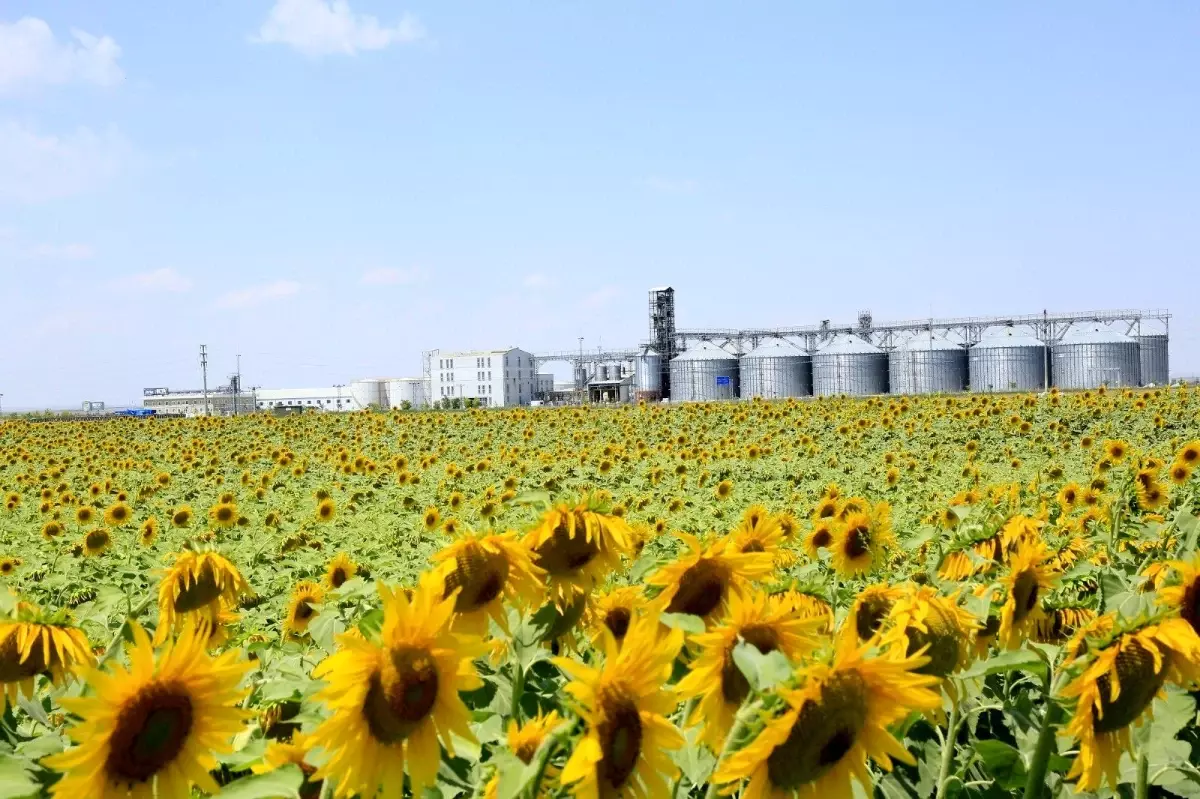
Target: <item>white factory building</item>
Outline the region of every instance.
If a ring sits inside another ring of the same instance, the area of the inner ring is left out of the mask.
[[[533,400],[538,389],[538,382],[532,354],[517,348],[508,349],[449,352],[434,351],[430,357],[431,398],[435,403],[447,400],[474,398],[484,407],[527,405]]]

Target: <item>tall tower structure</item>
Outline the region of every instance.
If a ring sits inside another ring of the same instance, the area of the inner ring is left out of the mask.
[[[670,374],[670,362],[677,355],[676,336],[676,320],[673,288],[668,286],[650,289],[649,297],[650,341],[661,358],[661,388],[663,398],[671,397]]]

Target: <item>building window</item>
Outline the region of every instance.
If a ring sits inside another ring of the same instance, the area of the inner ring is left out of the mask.
[[[491,357],[488,357],[487,360],[487,365],[490,369],[491,365]]]

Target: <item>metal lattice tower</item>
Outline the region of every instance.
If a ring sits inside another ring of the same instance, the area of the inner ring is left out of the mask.
[[[662,396],[667,397],[671,396],[670,376],[670,362],[677,354],[675,305],[673,287],[665,286],[649,290],[650,343],[661,357],[662,370],[661,375]]]

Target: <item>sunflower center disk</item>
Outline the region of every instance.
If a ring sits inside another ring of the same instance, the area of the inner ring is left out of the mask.
[[[471,544],[456,557],[456,569],[445,578],[445,596],[449,596],[455,589],[462,588],[455,600],[455,612],[464,613],[479,609],[499,597],[507,581],[509,570],[509,562],[502,554],[489,552],[476,544]]]
[[[635,771],[640,753],[643,734],[641,720],[636,704],[627,697],[621,695],[600,698],[604,720],[597,727],[602,751],[602,759],[598,766],[598,776],[614,790],[620,789]]]
[[[811,540],[814,547],[819,548],[828,548],[833,538],[827,529],[822,528],[814,532]]]
[[[732,648],[727,652],[722,666],[721,679],[722,694],[729,704],[740,705],[750,693],[750,684],[745,676],[733,660]],[[754,646],[764,655],[778,649],[778,636],[770,627],[750,626],[740,631],[741,638]]]
[[[892,606],[892,601],[883,596],[876,594],[871,594],[859,606],[855,619],[856,631],[860,639],[864,641],[868,640],[877,632]]]
[[[1162,669],[1155,671],[1153,655],[1136,640],[1131,640],[1118,654],[1115,664],[1119,683],[1119,695],[1115,701],[1111,701],[1111,677],[1107,674],[1101,676],[1096,682],[1101,706],[1096,710],[1093,728],[1098,733],[1114,732],[1129,725],[1137,719],[1157,694],[1164,682],[1171,654],[1168,649],[1162,652]]]
[[[667,612],[706,616],[713,612],[720,604],[723,599],[729,578],[728,570],[712,559],[702,559],[684,572],[680,579],[678,590],[667,607]]]
[[[186,690],[178,685],[155,683],[148,686],[122,707],[116,721],[105,769],[108,774],[123,782],[145,782],[171,763],[185,746],[193,725],[193,707],[191,699]]]
[[[0,682],[15,682],[29,678],[46,671],[48,667],[44,657],[44,648],[40,640],[35,643],[27,659],[21,663],[21,655],[18,645],[16,630],[13,630],[0,646]]]
[[[561,522],[555,529],[551,537],[536,548],[535,553],[538,558],[538,565],[553,575],[569,574],[589,564],[600,552],[598,539],[594,536],[589,539],[586,532],[583,519],[577,519],[574,534],[570,534],[565,521]]]
[[[847,531],[844,549],[845,555],[851,559],[856,559],[861,558],[869,554],[870,550],[870,538],[869,529],[865,526],[857,526]]]
[[[430,713],[436,703],[439,681],[436,665],[431,655],[423,649],[404,648],[393,651],[381,670],[372,676],[363,708],[363,712],[371,733],[378,741],[389,744],[399,742],[413,733]]]
[[[1013,584],[1013,595],[1015,606],[1014,621],[1019,622],[1024,620],[1036,607],[1039,595],[1039,588],[1036,574],[1031,570],[1025,570],[1019,574]]]
[[[631,612],[628,608],[618,607],[608,611],[605,616],[604,623],[618,642],[623,640],[628,630],[631,620]]]
[[[206,606],[221,596],[221,589],[211,568],[206,565],[193,582],[181,589],[174,602],[174,607],[177,613],[185,613],[197,610]]]
[[[804,704],[787,739],[767,757],[768,777],[773,786],[786,790],[792,790],[818,780],[833,768],[851,750],[867,720],[866,684],[855,670],[832,675],[823,685],[820,698]]]
[[[1194,630],[1200,633],[1200,576],[1190,582],[1185,589],[1180,611],[1181,617],[1191,625]]]
[[[330,575],[330,582],[333,588],[339,588],[346,582],[347,578],[345,570],[338,566]]]
[[[929,658],[929,662],[915,671],[922,674],[944,677],[951,673],[958,665],[960,657],[960,643],[963,639],[957,625],[944,609],[932,604],[925,620],[925,632],[910,626],[906,631],[909,642],[906,654],[912,655],[928,645],[923,655]]]

